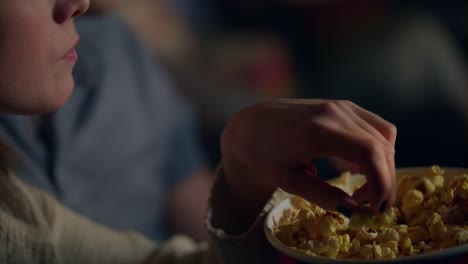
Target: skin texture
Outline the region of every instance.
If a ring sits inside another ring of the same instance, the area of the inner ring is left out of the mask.
[[[9,113],[26,114],[38,114],[54,110],[63,105],[73,90],[73,80],[71,72],[75,62],[64,59],[65,55],[75,46],[78,40],[78,35],[74,29],[73,18],[85,12],[89,4],[88,0],[12,1],[6,1],[2,0],[0,6],[0,111]]]

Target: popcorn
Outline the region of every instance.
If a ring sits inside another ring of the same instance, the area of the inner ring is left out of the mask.
[[[413,248],[412,244],[412,240],[408,237],[404,238],[399,245],[400,250],[402,255],[411,255],[412,250]]]
[[[369,244],[366,244],[361,250],[361,257],[364,259],[374,259],[374,253],[373,246]]]
[[[408,237],[413,241],[423,241],[427,240],[431,238],[430,235],[429,231],[425,228],[419,225],[417,226],[413,226],[407,229],[407,237]]]
[[[396,254],[397,250],[395,250],[395,251],[388,247],[382,247],[382,259],[391,259],[396,258]]]
[[[444,171],[436,166],[432,166],[425,177],[409,176],[404,176],[400,178],[397,191],[397,200],[394,207],[381,214],[373,215],[353,214],[348,222],[341,214],[325,210],[298,197],[293,197],[291,202],[296,209],[286,210],[275,226],[275,236],[286,245],[310,255],[334,258],[359,259],[391,259],[403,256],[417,255],[455,246],[468,242],[468,175],[461,175],[449,178],[443,178]],[[348,172],[343,177],[348,184],[350,176]]]
[[[424,185],[425,193],[424,192],[425,197],[429,197],[430,196],[434,193],[436,189],[435,185],[429,178],[423,177],[422,180]]]
[[[398,245],[398,241],[387,241],[380,244],[384,249],[388,249],[391,253],[391,255],[397,256],[399,252]]]
[[[468,175],[462,175],[464,176],[460,177],[455,180],[455,189],[454,191],[455,195],[463,199],[468,199]]]
[[[401,207],[402,211],[406,218],[410,218],[417,214],[422,209],[421,206],[424,200],[424,194],[420,191],[416,189],[411,189],[404,193],[402,199],[401,198],[402,205]]]
[[[398,232],[395,229],[391,228],[387,228],[389,229],[384,230],[378,234],[377,239],[380,241],[394,241],[398,242],[400,240],[400,236]]]
[[[382,249],[379,245],[373,245],[373,251],[375,260],[376,259],[381,259],[383,258]]]
[[[449,205],[452,204],[453,200],[455,196],[454,191],[454,189],[447,189],[442,191],[440,196],[441,198],[441,203],[442,201],[445,205]]]
[[[436,213],[432,213],[434,214],[428,219],[427,223],[427,227],[429,230],[430,236],[432,240],[436,241],[440,241],[444,239],[446,234],[447,234],[447,227],[445,227],[440,215]]]
[[[361,229],[357,231],[356,238],[357,238],[361,241],[371,241],[375,239],[377,237],[378,233],[376,232],[371,232],[371,231],[367,229],[367,231],[365,228],[361,228]]]

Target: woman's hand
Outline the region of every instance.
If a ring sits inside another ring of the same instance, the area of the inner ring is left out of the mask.
[[[395,126],[376,115],[348,101],[316,100],[280,100],[275,102],[262,103],[246,109],[234,116],[226,127],[222,135],[221,144],[225,174],[237,207],[256,211],[269,197],[276,188],[280,187],[288,192],[299,195],[327,209],[338,210],[346,214],[363,209],[360,202],[369,201],[373,212],[381,211],[395,202],[396,186],[394,156],[394,149],[396,137],[396,130]],[[337,157],[359,165],[366,177],[368,182],[351,197],[341,190],[330,185],[312,172],[314,158]]]

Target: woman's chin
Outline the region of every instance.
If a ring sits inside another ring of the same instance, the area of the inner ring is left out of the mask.
[[[66,93],[63,93],[57,96],[46,104],[42,105],[42,107],[38,107],[33,114],[43,114],[56,111],[65,105],[72,93],[73,89],[70,89],[70,91]]]
[[[9,100],[9,102],[0,103],[0,112],[2,113],[20,115],[39,115],[44,114],[55,111],[59,109],[66,103],[68,99],[71,95],[73,90],[73,85],[70,89],[65,90],[63,89],[58,92],[54,93],[47,97],[41,96],[37,97],[32,100],[26,100],[20,103],[18,99],[15,103],[10,103],[15,100]]]
[[[41,110],[40,108],[40,113],[35,113],[38,114],[43,114],[48,112],[52,112],[57,110],[64,106],[72,94],[74,89],[74,80],[71,76],[62,82],[61,85],[57,86],[57,88],[54,93],[50,95],[49,100],[45,99],[41,101],[44,102],[44,106]]]

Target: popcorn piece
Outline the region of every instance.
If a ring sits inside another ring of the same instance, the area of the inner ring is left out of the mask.
[[[450,188],[442,191],[440,196],[441,198],[441,202],[445,204],[446,205],[451,205],[455,196],[454,191],[455,190]]]
[[[423,227],[418,225],[418,226],[409,227],[408,230],[407,236],[412,240],[410,241],[423,241],[431,237],[428,231],[424,228]]]
[[[398,242],[396,241],[387,241],[382,243],[381,242],[381,246],[384,248],[388,248],[395,256],[398,256],[399,252],[398,246]]]
[[[339,239],[336,238],[338,237],[330,237],[327,242],[326,247],[327,249],[325,253],[324,251],[324,256],[326,256],[334,258],[337,256],[340,249],[340,243]]]
[[[436,188],[434,184],[433,184],[429,178],[423,177],[422,180],[424,185],[425,193],[424,193],[426,198],[430,196],[435,192]]]
[[[396,230],[392,228],[389,228],[385,230],[378,234],[377,239],[380,241],[397,241],[397,243],[400,239],[400,236]]]
[[[373,230],[380,231],[385,230],[396,224],[396,221],[398,213],[399,213],[397,208],[392,207],[385,212],[380,214],[374,215],[373,220],[373,222],[371,222],[370,226]]]
[[[374,253],[373,246],[370,244],[365,244],[361,249],[361,257],[364,259],[374,259]]]
[[[367,229],[363,228],[360,228],[356,233],[356,238],[357,238],[362,241],[363,240],[371,241],[375,239],[377,239],[376,238],[378,234],[377,232],[372,232]]]
[[[382,247],[382,259],[393,259],[397,257],[397,253],[393,251],[392,250],[391,248],[387,247]]]
[[[349,253],[352,246],[350,239],[350,238],[349,234],[345,234],[338,237],[340,246],[340,252],[345,253]]]
[[[447,231],[447,229],[442,221],[441,217],[438,213],[433,213],[433,214],[427,221],[427,225],[432,240],[437,241],[443,240],[445,235]]]
[[[445,180],[444,182],[444,177],[440,175],[437,175],[433,177],[433,181],[434,185],[435,186],[437,190],[441,190],[443,188],[444,184]]]
[[[423,251],[426,246],[425,241],[420,241],[416,246],[415,244],[415,248],[419,250],[419,251]]]
[[[368,227],[370,226],[373,219],[371,215],[367,214],[365,214],[353,213],[350,218],[348,228],[352,230],[359,230],[364,227]]]
[[[444,174],[444,170],[439,167],[440,166],[434,165],[432,166],[431,166],[430,170],[432,171],[434,175],[442,175]]]
[[[381,259],[383,258],[382,249],[379,245],[373,245],[373,250],[374,258],[377,259]]]
[[[400,180],[398,184],[397,193],[397,201],[402,204],[401,199],[405,193],[409,192],[410,190],[417,189],[415,188],[422,184],[422,182],[420,178],[418,177],[412,177],[404,175]]]
[[[409,218],[416,214],[421,210],[421,206],[424,200],[424,196],[422,192],[419,190],[415,189],[411,189],[404,193],[401,202],[402,202],[402,206],[401,207],[402,211],[406,217],[407,218]]]
[[[457,242],[457,244],[463,244],[468,242],[468,230],[465,228],[457,228],[457,229],[456,233],[455,238]]]
[[[456,187],[454,191],[454,194],[457,196],[462,198],[463,199],[468,199],[468,175],[464,175],[456,180]]]
[[[401,248],[401,252],[405,255],[411,255],[412,250],[413,248],[411,239],[408,237],[407,237],[403,240],[402,241],[400,247]]]
[[[359,252],[361,249],[361,245],[360,240],[359,240],[355,238],[354,239],[353,238],[351,242],[352,246],[352,250],[355,252]]]

